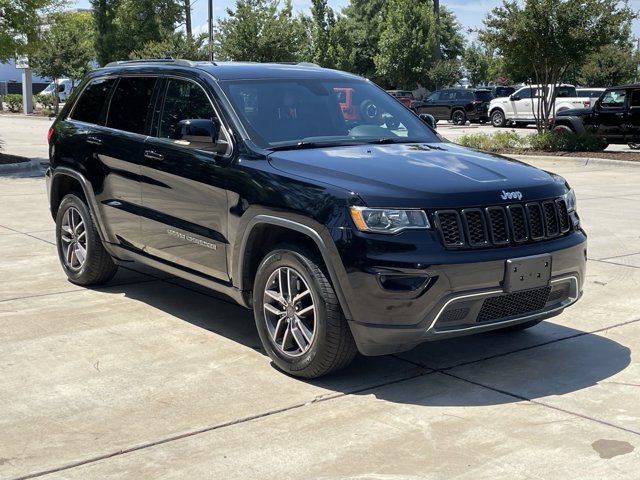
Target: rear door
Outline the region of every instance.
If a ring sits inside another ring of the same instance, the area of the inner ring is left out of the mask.
[[[629,95],[629,106],[627,116],[627,131],[625,140],[634,143],[640,143],[640,88],[630,90]]]
[[[612,89],[607,91],[597,103],[594,110],[596,123],[597,133],[601,136],[606,137],[610,142],[619,143],[624,140],[627,120],[627,91],[624,89]]]
[[[151,76],[124,76],[119,79],[111,97],[106,122],[97,139],[98,156],[101,166],[106,173],[105,180],[98,198],[109,233],[121,244],[139,249],[143,246],[140,217],[142,201],[140,177],[142,172],[143,150],[152,111],[151,106],[158,78]]]
[[[145,215],[142,227],[145,240],[145,250],[151,255],[222,280],[229,280],[226,261],[227,239],[227,179],[230,150],[229,137],[212,102],[213,97],[206,86],[192,78],[164,78],[152,132],[145,145],[142,193]],[[201,125],[211,121],[220,127],[217,144],[201,135],[202,131],[194,131],[188,126]]]

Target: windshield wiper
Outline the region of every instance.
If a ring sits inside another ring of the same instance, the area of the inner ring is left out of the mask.
[[[356,144],[352,141],[345,141],[323,142],[319,142],[301,141],[294,144],[289,144],[273,146],[268,148],[268,150],[275,151],[290,150],[307,149],[328,147],[337,146],[348,146]]]

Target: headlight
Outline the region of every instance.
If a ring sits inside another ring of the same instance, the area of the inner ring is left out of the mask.
[[[568,212],[571,212],[576,211],[576,198],[574,190],[571,188],[563,197],[565,201],[567,208]]]
[[[405,209],[379,209],[363,207],[350,207],[351,216],[357,228],[361,231],[380,233],[396,233],[406,229],[427,229],[431,227],[425,212],[421,210]]]

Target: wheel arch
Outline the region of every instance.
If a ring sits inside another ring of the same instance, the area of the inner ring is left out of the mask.
[[[238,289],[247,292],[253,290],[253,282],[257,269],[265,254],[278,244],[285,243],[292,243],[311,249],[318,254],[322,261],[333,286],[346,319],[352,318],[343,287],[345,281],[340,278],[338,262],[339,257],[334,245],[319,232],[307,224],[269,214],[258,214],[250,220],[243,234],[234,270]]]
[[[563,116],[561,117],[555,117],[554,122],[554,126],[558,125],[570,127],[576,134],[581,134],[586,132],[584,125],[582,121],[579,117],[571,116]]]

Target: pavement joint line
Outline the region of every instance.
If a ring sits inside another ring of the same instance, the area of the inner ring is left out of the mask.
[[[442,371],[437,373],[439,373],[489,390],[508,396],[537,405],[590,421],[640,436],[640,431],[635,430],[577,412],[559,407],[505,390],[494,387],[453,374],[449,372]]]
[[[598,260],[609,260],[623,257],[636,255],[640,254],[640,252],[636,252],[634,253],[630,253],[617,255],[608,257],[604,257]],[[595,259],[593,260],[597,260],[599,259]],[[591,258],[588,259],[591,260]]]
[[[599,259],[590,259],[588,260],[592,261],[609,264],[612,265],[621,266],[625,267],[638,269],[640,266],[638,266],[626,264]]]
[[[115,457],[158,446],[198,435],[276,415],[316,404],[333,400],[400,383],[435,373],[434,371],[421,368],[419,372],[364,387],[347,392],[336,392],[329,394],[316,396],[310,400],[252,415],[246,416],[209,426],[171,435],[155,440],[141,443],[102,454],[71,462],[45,470],[38,471],[10,478],[9,480],[27,480],[65,471]]]
[[[0,224],[0,227],[13,231],[13,232],[25,235],[37,240],[39,240],[48,244],[56,246],[54,242],[52,242],[48,241],[30,234],[30,233],[20,231],[5,225]]]

